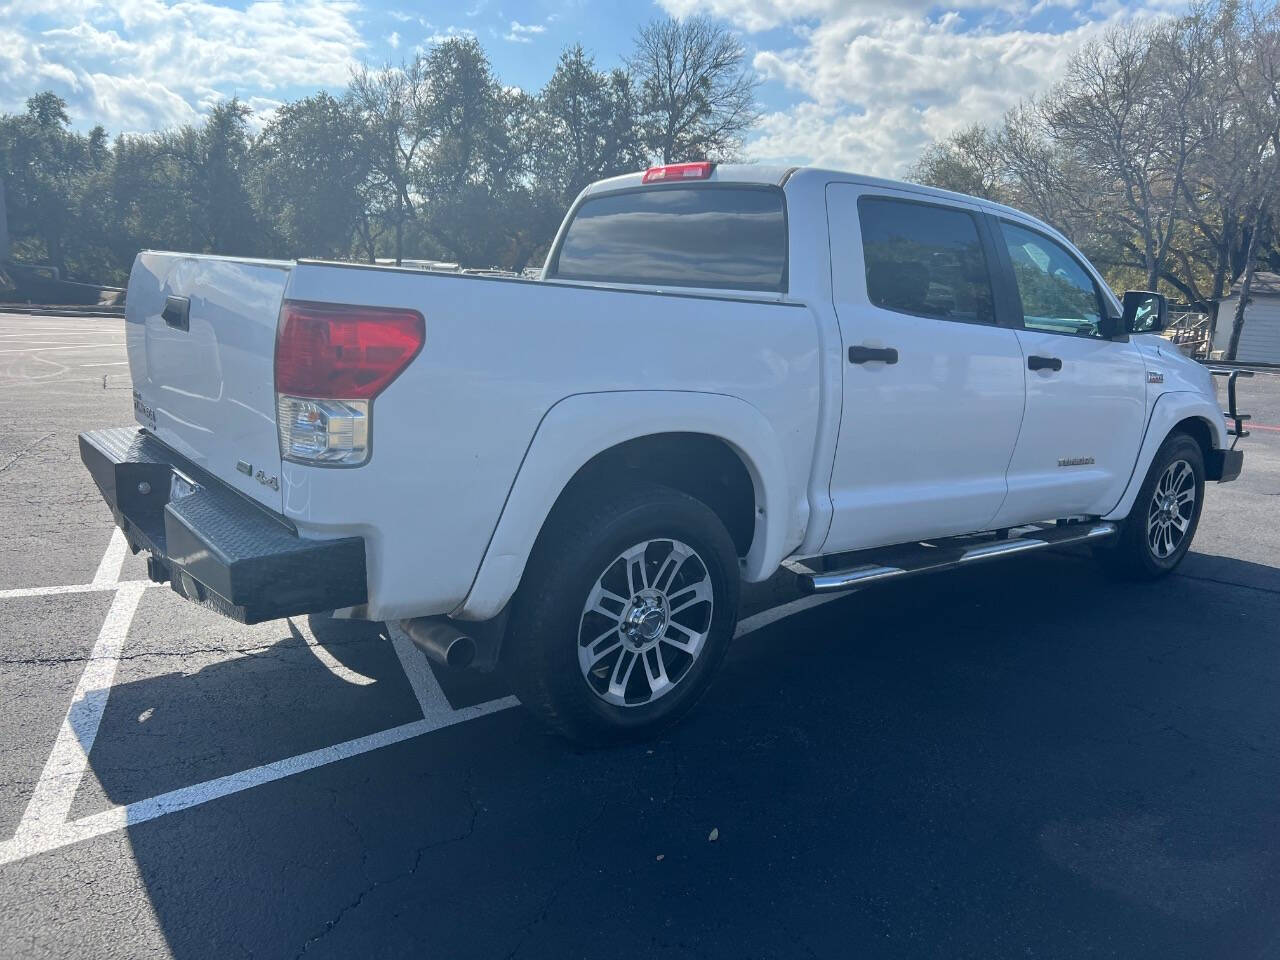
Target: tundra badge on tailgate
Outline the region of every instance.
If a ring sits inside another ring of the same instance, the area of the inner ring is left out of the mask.
[[[135,413],[135,417],[145,426],[153,430],[157,429],[154,408],[145,402],[137,389],[133,390],[133,405]]]

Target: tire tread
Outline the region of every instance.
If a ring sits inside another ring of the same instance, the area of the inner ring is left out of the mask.
[[[523,580],[513,603],[510,632],[504,654],[504,667],[520,701],[556,733],[582,743],[604,743],[646,736],[679,720],[701,696],[728,648],[727,638],[710,646],[703,655],[713,657],[701,690],[678,701],[678,707],[663,715],[659,721],[632,729],[606,727],[585,699],[566,689],[568,683],[582,684],[580,674],[566,678],[555,660],[554,643],[565,634],[567,604],[571,605],[576,630],[577,606],[570,597],[575,565],[562,563],[564,557],[584,558],[599,548],[608,531],[628,521],[661,512],[703,526],[702,535],[710,538],[722,564],[732,562],[725,575],[727,596],[715,602],[731,604],[729,634],[736,619],[737,593],[736,558],[729,534],[713,511],[700,501],[672,488],[640,481],[607,490],[572,494],[552,512],[531,553]]]

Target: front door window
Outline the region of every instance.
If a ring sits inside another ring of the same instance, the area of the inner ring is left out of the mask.
[[[1073,256],[1058,243],[1041,234],[1001,220],[1002,236],[1007,247],[1023,309],[1025,328],[1047,332],[1096,337],[1101,336],[1101,308],[1097,289],[1091,277]]]

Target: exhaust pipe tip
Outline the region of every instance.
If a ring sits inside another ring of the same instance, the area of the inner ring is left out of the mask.
[[[447,666],[457,669],[464,669],[468,667],[474,662],[476,654],[476,646],[474,641],[470,636],[461,635],[449,644],[445,652],[445,661]]]
[[[399,622],[400,626],[416,646],[424,652],[433,662],[455,669],[465,669],[473,663],[477,654],[477,644],[473,638],[459,629],[445,617],[423,617]]]

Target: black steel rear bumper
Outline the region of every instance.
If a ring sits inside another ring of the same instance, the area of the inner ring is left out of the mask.
[[[149,550],[148,570],[153,580],[167,582],[181,595],[240,622],[256,623],[281,617],[359,605],[368,602],[364,542],[360,537],[326,540],[302,539],[286,521],[262,508],[199,469],[143,429],[117,428],[80,434],[81,456],[134,552]],[[196,491],[170,501],[173,473],[197,484]]]

